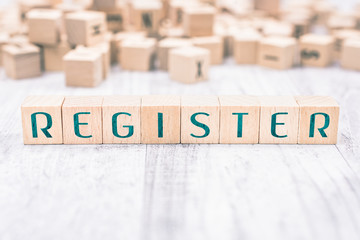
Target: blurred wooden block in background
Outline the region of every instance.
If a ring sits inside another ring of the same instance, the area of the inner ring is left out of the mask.
[[[52,9],[33,9],[27,13],[27,18],[28,28],[29,34],[28,34],[30,42],[38,44],[47,45],[57,45],[60,41],[60,37],[62,21],[62,13],[60,10]]]
[[[360,38],[357,38],[353,39],[348,39],[344,42],[342,51],[341,56],[341,67],[345,68],[346,69],[356,70],[360,71],[360,60],[359,62],[360,56]]]
[[[64,96],[28,96],[24,101],[21,106],[22,123],[23,131],[23,138],[24,144],[63,144],[62,125],[62,105],[64,100]]]
[[[120,65],[121,63],[121,46],[123,41],[129,39],[129,40],[134,39],[142,39],[146,38],[146,32],[142,31],[137,32],[133,31],[123,31],[125,32],[120,32],[115,34],[114,39],[116,46],[116,51],[117,61]]]
[[[93,8],[96,10],[101,11],[105,11],[109,10],[114,9],[118,6],[117,5],[118,0],[92,0]]]
[[[63,57],[72,49],[67,41],[66,37],[63,38],[63,39],[58,45],[54,46],[44,46],[44,58],[45,70],[48,71],[64,71],[64,66]]]
[[[280,9],[280,0],[255,0],[254,3],[254,5],[255,9],[264,11],[272,15],[277,15]]]
[[[169,53],[171,49],[177,48],[184,47],[192,46],[192,42],[188,39],[176,38],[166,38],[159,41],[157,49],[157,53],[159,62],[159,69],[164,70],[168,70]]]
[[[337,139],[339,116],[339,106],[337,102],[331,97],[325,96],[299,96],[295,98],[300,108],[299,132],[298,141],[299,144],[337,144]]]
[[[217,65],[222,64],[224,55],[224,50],[223,39],[219,36],[211,36],[209,37],[197,37],[192,39],[194,46],[206,49],[208,49],[210,53],[210,64],[213,65]]]
[[[150,96],[143,96],[141,106],[141,143],[148,144],[175,144],[180,143],[180,104],[181,104],[179,96],[162,96],[152,95]]]
[[[260,42],[258,56],[258,65],[262,66],[282,70],[291,68],[294,63],[296,47],[296,41],[294,38],[276,37],[269,37],[263,38]]]
[[[0,32],[0,66],[3,66],[3,60],[2,62],[3,56],[2,52],[3,52],[2,48],[3,46],[8,44],[10,40],[10,37],[8,33],[4,32]]]
[[[178,26],[182,24],[183,20],[183,15],[184,1],[177,0],[173,0],[169,2],[169,17],[171,22],[173,26]]]
[[[245,144],[257,144],[259,141],[260,108],[260,103],[257,97],[251,96],[219,96],[220,108],[220,144],[234,144],[238,143]]]
[[[170,50],[169,61],[168,65],[170,78],[176,81],[186,83],[194,83],[199,81],[203,81],[208,79],[208,75],[210,60],[210,54],[209,50],[201,48],[195,47],[184,47],[180,48],[177,48]]]
[[[219,143],[219,132],[220,112],[220,108],[219,101],[217,96],[181,96],[181,143],[185,144],[192,143],[203,143],[214,144]]]
[[[64,144],[102,144],[102,107],[103,97],[91,96],[73,96],[71,97],[65,97],[65,99],[62,107],[63,127],[63,134]]]
[[[2,50],[3,52],[3,63],[6,75],[13,79],[22,79],[27,78],[36,77],[41,75],[41,67],[40,48],[34,45],[27,43],[20,44],[10,44],[3,46]]]
[[[122,42],[121,47],[120,55],[121,63],[121,68],[125,70],[140,71],[148,71],[154,68],[155,58],[156,44],[156,40],[152,38],[144,38],[142,39],[129,39]]]
[[[139,144],[141,135],[140,132],[140,120],[141,96],[105,96],[102,107],[103,121],[103,143],[105,144],[122,143],[120,144],[129,143],[134,143]]]
[[[114,8],[106,10],[106,16],[107,26],[109,31],[116,32],[123,31],[125,28],[129,23],[128,16],[128,12],[126,3],[122,2],[120,2]]]
[[[185,7],[183,13],[183,26],[185,35],[189,37],[212,36],[213,34],[213,28],[215,15],[216,11],[215,8],[202,6],[203,7]]]
[[[105,32],[106,34],[107,28],[105,19],[105,15],[103,12],[89,11],[79,11],[77,12],[70,13],[66,15],[65,25],[69,43],[73,45],[81,45],[90,46],[99,43],[104,40]]]
[[[102,82],[103,78],[103,68],[102,55],[100,51],[82,50],[83,51],[72,50],[63,57],[64,61],[66,84],[67,86],[90,87],[94,87],[98,85]]]
[[[259,144],[297,144],[298,140],[299,112],[299,106],[296,101],[294,97],[290,96],[264,96],[259,98],[261,106],[260,115],[260,125]]]
[[[340,58],[342,51],[344,42],[346,39],[355,38],[360,38],[360,32],[359,30],[351,29],[346,29],[342,30],[337,30],[332,33],[332,35],[334,38],[335,39],[333,56],[335,60],[338,60]]]
[[[161,19],[163,18],[162,4],[161,1],[134,1],[132,4],[132,17],[135,29],[138,31],[145,31],[150,34],[150,36],[156,34],[159,28]]]
[[[26,13],[33,9],[48,9],[52,8],[52,5],[50,1],[46,0],[19,0],[18,2],[19,6],[20,18],[23,20],[27,19],[26,18]]]
[[[332,36],[312,34],[306,34],[300,38],[299,44],[300,46],[300,52],[301,62],[303,65],[321,67],[325,67],[332,63],[333,59],[334,40]]]
[[[234,58],[237,64],[256,64],[257,62],[258,55],[259,43],[262,37],[260,33],[254,30],[246,30],[240,32],[234,36]]]

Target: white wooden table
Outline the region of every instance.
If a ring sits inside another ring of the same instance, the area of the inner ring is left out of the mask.
[[[114,66],[111,75],[101,86],[91,89],[65,87],[63,73],[46,73],[40,78],[15,81],[6,78],[2,69],[0,83],[0,240],[49,239],[149,239],[154,240],[215,239],[257,239],[262,240],[317,239],[360,239],[360,73],[343,70],[336,66],[324,69],[306,68],[297,68],[287,71],[277,71],[254,66],[237,66],[229,59],[225,65],[211,68],[210,81],[194,85],[184,85],[170,80],[165,72],[140,73],[134,72],[123,72]],[[97,95],[132,94],[219,94],[286,95],[331,95],[341,103],[341,116],[338,144],[329,146],[269,145],[86,145],[23,146],[20,113],[20,105],[24,98],[31,94]]]

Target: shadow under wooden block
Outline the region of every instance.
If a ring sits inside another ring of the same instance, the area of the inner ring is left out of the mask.
[[[63,121],[63,132],[64,144],[102,144],[102,107],[103,97],[91,96],[82,97],[66,97],[62,107]]]
[[[299,112],[299,107],[294,97],[290,96],[264,96],[259,98],[261,106],[260,121],[260,127],[259,144],[296,144],[298,136]]]
[[[337,102],[331,97],[325,96],[297,96],[295,98],[300,108],[299,132],[298,141],[299,144],[336,144],[337,142],[338,129],[339,115],[339,106]]]
[[[141,143],[150,144],[173,144],[180,143],[180,96],[162,96],[152,95],[150,96],[142,96],[141,115]]]
[[[219,96],[220,108],[220,143],[225,144],[257,144],[259,141],[260,107],[260,103],[257,97],[251,96]]]
[[[210,143],[214,144],[219,143],[219,128],[220,108],[219,101],[217,96],[181,96],[181,143]]]
[[[105,96],[102,107],[103,121],[103,144],[110,143],[108,144],[117,143],[123,144],[126,143],[140,143],[140,120],[141,96]]]
[[[22,117],[23,135],[24,144],[63,144],[62,125],[62,105],[64,100],[64,96],[29,96],[23,101],[21,108]]]

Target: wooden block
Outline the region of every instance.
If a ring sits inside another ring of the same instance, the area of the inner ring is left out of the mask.
[[[78,96],[78,97],[72,96],[74,97],[66,97],[63,104],[62,108],[63,126],[63,134],[64,144],[102,144],[102,107],[103,97],[91,96],[82,97]]]
[[[60,36],[62,20],[62,13],[60,10],[50,9],[33,9],[27,13],[27,20],[28,24],[29,38],[30,42],[38,44],[47,45],[57,45],[60,41]]]
[[[333,31],[332,36],[333,34],[334,39],[335,39],[333,56],[335,60],[339,59],[341,55],[342,49],[343,44],[346,39],[353,38],[359,38],[360,36],[360,31],[352,29],[345,29],[343,30],[339,30]]]
[[[360,63],[358,59],[359,59],[360,55],[360,38],[355,38],[353,39],[349,39],[345,40],[344,44],[343,44],[341,56],[341,66],[346,69],[356,70],[360,71]]]
[[[148,71],[154,68],[154,64],[155,58],[156,40],[152,38],[145,38],[143,39],[132,39],[126,40],[122,42],[120,54],[121,64],[121,68],[125,70],[142,71]]]
[[[162,96],[152,95],[150,96],[142,96],[141,113],[141,143],[150,144],[175,144],[180,143],[180,96]]]
[[[116,33],[114,39],[116,45],[116,49],[117,61],[120,65],[121,62],[121,48],[122,42],[126,40],[137,39],[142,39],[146,38],[146,32],[142,31],[138,32],[130,31],[127,31],[123,32]]]
[[[313,23],[316,24],[321,25],[325,25],[328,21],[329,17],[336,11],[336,7],[333,3],[326,1],[315,1],[314,3],[313,10],[315,15],[313,19],[314,19]]]
[[[93,5],[94,9],[102,11],[110,10],[116,8],[117,6],[117,0],[93,0]]]
[[[259,47],[259,43],[262,37],[260,33],[254,30],[250,30],[246,31],[242,31],[235,35],[234,38],[234,57],[237,64],[256,64],[257,62],[258,51]]]
[[[102,76],[104,80],[106,79],[109,73],[110,69],[110,43],[107,41],[103,41],[103,42],[87,48],[83,46],[80,46],[75,49],[79,51],[84,51],[85,53],[89,51],[99,51],[102,57],[102,68],[103,76]]]
[[[140,118],[141,96],[105,96],[102,107],[103,119],[103,144],[122,143],[120,144],[129,143],[135,143],[139,144],[141,135],[140,132]]]
[[[160,27],[159,32],[159,37],[162,38],[183,38],[185,37],[183,28],[181,27]]]
[[[169,69],[170,78],[177,81],[185,83],[194,83],[199,81],[208,80],[208,75],[210,59],[210,54],[209,50],[201,48],[195,47],[184,47],[170,50],[169,61],[168,65]]]
[[[214,144],[219,143],[219,130],[220,112],[220,108],[219,101],[217,96],[181,96],[181,143],[205,143]]]
[[[182,1],[170,1],[169,6],[169,16],[170,20],[173,25],[174,26],[178,26],[182,24],[183,20],[183,14],[184,2]]]
[[[260,115],[260,127],[259,144],[296,144],[298,136],[299,116],[299,107],[294,97],[288,96],[264,96],[259,98],[261,106]]]
[[[207,7],[203,6],[205,7],[190,7],[184,8],[183,20],[183,24],[184,32],[186,36],[191,37],[210,36],[213,35],[213,29],[215,12],[216,12],[214,8],[212,7]]]
[[[279,11],[280,5],[280,0],[255,0],[254,3],[254,5],[255,9],[264,11],[272,15],[277,15]]]
[[[64,37],[62,41],[58,45],[54,46],[44,46],[44,56],[45,70],[48,71],[64,71],[64,65],[63,58],[71,49],[71,48],[67,41],[66,37]]]
[[[258,63],[259,65],[271,68],[280,69],[280,70],[287,69],[291,68],[293,66],[295,57],[296,41],[294,38],[272,37],[263,38],[260,42],[259,48]]]
[[[194,46],[202,48],[208,49],[210,53],[210,64],[215,65],[222,64],[223,60],[224,53],[223,40],[221,37],[217,36],[212,36],[208,37],[199,37],[193,38],[193,42]]]
[[[123,31],[125,28],[129,23],[127,17],[128,13],[126,4],[121,2],[116,5],[117,6],[113,8],[106,11],[106,17],[108,29],[109,31],[116,32]]]
[[[65,25],[69,43],[75,45],[82,45],[89,46],[94,45],[103,41],[105,34],[107,30],[105,18],[105,14],[101,12],[89,11],[77,11],[79,12],[70,13],[66,15]]]
[[[350,13],[336,12],[330,16],[326,24],[330,32],[332,32],[335,30],[348,29],[352,29],[356,28],[356,19],[354,15]]]
[[[62,13],[62,18],[61,31],[61,35],[66,35],[66,25],[65,27],[66,16],[71,13],[85,10],[84,6],[74,3],[65,2],[63,3],[55,4],[54,9],[60,10]]]
[[[140,31],[145,31],[149,33],[150,35],[154,35],[158,30],[160,25],[160,20],[161,20],[163,16],[162,7],[162,3],[159,1],[134,1],[132,5],[132,13],[135,30]]]
[[[274,21],[267,21],[263,27],[262,32],[264,36],[268,36],[287,37],[292,37],[294,34],[294,25],[288,22]]]
[[[103,77],[103,73],[102,54],[98,51],[80,51],[72,50],[64,56],[65,75],[66,81],[66,86],[90,87],[94,87],[98,85],[102,82]]]
[[[22,121],[23,131],[23,136],[24,144],[63,144],[62,125],[62,105],[64,100],[64,96],[28,96],[24,101],[21,106]]]
[[[299,96],[295,98],[300,108],[299,132],[298,139],[298,144],[336,144],[337,142],[338,125],[339,117],[339,106],[337,102],[331,97],[323,96]]]
[[[2,60],[3,56],[2,52],[3,52],[2,48],[3,46],[8,44],[10,40],[10,37],[8,33],[4,32],[0,32],[0,66],[3,66]]]
[[[257,97],[251,96],[219,96],[220,108],[220,144],[233,144],[237,143],[256,144],[259,142],[259,135],[260,113],[260,103]]]
[[[33,9],[48,9],[52,8],[52,4],[47,0],[30,0],[32,1],[26,0],[20,0],[19,3],[19,8],[20,16],[21,20],[25,20],[27,12],[28,12]]]
[[[192,46],[192,42],[188,39],[174,38],[166,38],[158,42],[157,52],[159,63],[159,69],[164,70],[168,70],[169,53],[171,49],[177,48],[184,47]]]
[[[334,40],[332,36],[321,35],[311,34],[306,34],[300,38],[300,53],[301,61],[303,65],[319,67],[325,67],[332,63],[333,57]]]
[[[109,44],[110,48],[110,65],[117,63],[117,57],[118,59],[117,52],[117,44],[115,34],[111,32],[107,32],[105,36],[105,42],[106,40]]]
[[[40,48],[31,44],[27,44],[11,44],[3,46],[2,50],[3,52],[3,62],[5,70],[7,76],[13,79],[19,79],[36,77],[41,75],[41,65],[40,52]]]

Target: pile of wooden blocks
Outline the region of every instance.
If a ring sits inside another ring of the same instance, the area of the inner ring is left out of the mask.
[[[194,143],[227,144],[335,144],[337,140],[339,113],[339,106],[333,98],[316,96],[265,96],[261,97],[247,96],[155,96],[104,96],[79,97],[47,96],[28,96],[21,106],[24,144],[121,144],[125,143],[162,144]]]
[[[339,12],[331,3],[324,0],[312,0],[294,1],[280,8],[280,0],[240,0],[236,1],[224,0],[93,0],[75,0],[71,3],[62,3],[62,0],[21,0],[17,7],[19,20],[14,21],[14,14],[5,14],[5,9],[0,12],[0,44],[4,67],[8,76],[15,79],[39,76],[44,71],[64,71],[67,86],[95,87],[107,78],[111,64],[119,64],[122,70],[145,71],[156,69],[168,71],[171,78],[179,82],[190,83],[206,80],[208,76],[209,66],[222,63],[224,58],[232,56],[237,64],[255,64],[276,69],[287,69],[297,65],[325,67],[340,59],[341,66],[348,69],[360,70],[360,20],[360,7],[355,8],[353,13]],[[328,34],[322,35],[313,33],[312,28],[326,27]],[[11,21],[12,29],[5,27]]]

